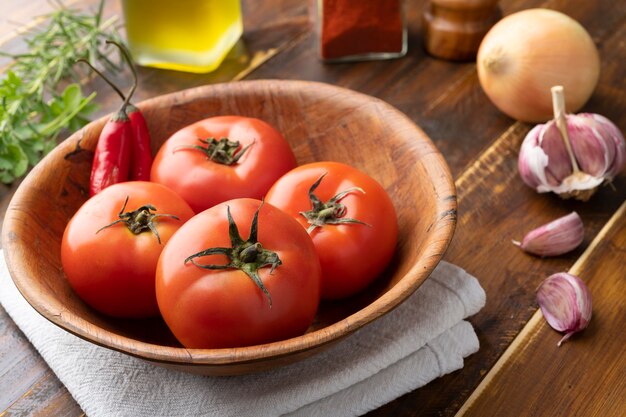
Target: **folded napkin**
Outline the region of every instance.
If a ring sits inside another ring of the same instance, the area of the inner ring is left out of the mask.
[[[0,302],[46,361],[88,416],[272,416],[285,414],[299,416],[356,416],[372,410],[443,375],[462,368],[463,358],[478,350],[478,340],[471,325],[462,319],[479,311],[485,303],[485,293],[475,278],[456,266],[441,262],[427,281],[406,301],[396,309],[321,353],[297,363],[258,374],[229,377],[206,377],[168,370],[129,356],[91,344],[60,329],[39,315],[20,295],[9,276],[3,256],[0,256]]]

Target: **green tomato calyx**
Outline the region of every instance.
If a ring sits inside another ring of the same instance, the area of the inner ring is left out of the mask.
[[[354,192],[359,192],[365,195],[365,191],[359,187],[352,187],[337,194],[324,204],[314,193],[327,173],[324,173],[310,188],[308,192],[312,207],[309,211],[300,212],[301,215],[305,217],[310,225],[306,230],[309,234],[317,228],[326,225],[353,224],[370,225],[354,218],[344,217],[347,210],[345,206],[340,201],[348,195]]]
[[[127,196],[123,205],[118,215],[119,219],[97,230],[96,234],[103,230],[123,222],[131,232],[137,235],[146,231],[151,231],[156,237],[159,244],[161,244],[160,236],[154,222],[155,219],[161,217],[168,217],[177,220],[181,220],[177,216],[169,214],[157,214],[153,212],[158,210],[153,205],[149,204],[144,205],[133,211],[125,212],[126,207],[129,200],[129,196]]]
[[[231,214],[229,205],[227,208],[227,213],[229,228],[229,235],[231,243],[231,248],[221,247],[209,248],[189,256],[184,261],[185,265],[189,262],[198,267],[209,270],[238,269],[245,273],[262,291],[267,296],[270,308],[272,307],[272,297],[258,274],[258,270],[264,267],[270,266],[269,274],[272,274],[275,269],[282,264],[277,253],[264,248],[258,240],[258,217],[259,211],[263,204],[262,202],[254,215],[251,225],[249,238],[245,242],[240,235],[236,224]],[[228,256],[229,263],[224,265],[208,264],[199,264],[195,259],[200,257],[218,254]]]
[[[182,146],[179,148],[186,148],[202,152],[208,159],[214,162],[225,165],[235,165],[245,153],[252,145],[252,143],[242,148],[239,141],[232,141],[225,137],[223,137],[219,140],[211,137],[206,139],[198,138],[202,145],[196,145]]]

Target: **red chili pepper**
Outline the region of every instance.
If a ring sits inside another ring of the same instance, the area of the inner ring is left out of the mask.
[[[133,132],[132,153],[130,178],[134,180],[143,180],[148,181],[150,178],[150,171],[152,163],[152,154],[150,144],[150,134],[144,117],[140,110],[132,104],[126,108],[126,112],[129,117]],[[116,42],[108,40],[107,43],[115,45],[121,52],[128,64],[132,72],[133,78],[133,84],[125,102],[129,102],[133,95],[137,86],[137,73],[127,49],[120,44]]]
[[[132,143],[130,174],[130,179],[144,181],[149,181],[150,177],[150,172],[153,158],[150,144],[151,142],[148,127],[142,112],[136,106],[130,105],[127,108],[126,113],[129,117],[132,130],[132,134],[133,138]]]
[[[108,120],[100,134],[95,151],[90,180],[90,196],[95,195],[110,185],[128,180],[128,176],[130,168],[130,162],[132,135],[130,120],[126,114],[124,105],[117,114],[113,116]]]
[[[79,61],[84,62],[113,88],[124,101],[122,108],[117,116],[121,120],[121,112],[125,117],[127,122],[130,126],[131,131],[130,136],[130,148],[127,152],[130,156],[129,158],[130,170],[125,178],[118,181],[135,180],[149,181],[152,162],[152,156],[150,134],[144,117],[140,110],[136,107],[129,103],[137,87],[137,73],[127,50],[121,45],[113,41],[106,42],[113,44],[119,49],[125,58],[133,74],[133,84],[129,93],[125,96],[117,86],[107,77],[85,60],[81,58]],[[120,152],[124,152],[124,149],[120,148]],[[93,170],[92,168],[92,178],[94,178]]]

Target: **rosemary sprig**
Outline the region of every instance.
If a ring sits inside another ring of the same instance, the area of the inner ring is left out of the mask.
[[[75,70],[75,61],[81,58],[110,70],[119,71],[121,66],[111,59],[104,40],[109,39],[121,41],[116,28],[117,17],[103,19],[104,0],[101,0],[95,14],[82,12],[59,3],[57,9],[45,17],[45,23],[37,30],[28,33],[25,39],[27,52],[20,54],[11,54],[0,51],[0,55],[8,56],[14,59],[0,81],[0,181],[7,184],[22,176],[57,144],[57,138],[63,129],[76,130],[88,122],[87,116],[98,109],[93,101],[95,93],[85,96],[80,89],[81,73]]]

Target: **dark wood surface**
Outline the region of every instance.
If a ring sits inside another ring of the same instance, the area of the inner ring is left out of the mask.
[[[371,412],[372,416],[453,416],[472,395],[464,410],[476,415],[555,415],[551,399],[565,397],[574,387],[581,392],[593,385],[584,397],[598,416],[617,405],[606,398],[626,398],[626,388],[621,384],[610,386],[586,381],[588,377],[555,383],[562,368],[575,366],[576,360],[545,368],[543,362],[515,354],[502,355],[518,336],[522,339],[532,331],[536,354],[559,358],[555,343],[559,335],[544,326],[536,333],[534,289],[550,273],[571,269],[578,259],[585,258],[595,268],[622,275],[626,257],[621,222],[611,220],[626,198],[626,174],[618,175],[612,187],[605,187],[587,203],[563,201],[553,195],[538,195],[522,184],[515,167],[519,144],[532,125],[514,121],[498,111],[480,89],[474,63],[454,63],[431,58],[423,51],[421,30],[424,1],[408,0],[409,50],[405,58],[389,61],[325,65],[317,60],[307,15],[307,3],[302,0],[272,0],[261,2],[243,1],[245,32],[238,56],[231,57],[215,74],[193,75],[141,68],[138,100],[203,84],[238,79],[298,79],[322,81],[349,88],[381,98],[404,112],[424,129],[444,155],[455,178],[459,197],[459,216],[456,234],[445,257],[477,276],[488,294],[487,306],[472,319],[481,343],[481,350],[467,359],[464,368]],[[615,122],[622,132],[626,132],[626,5],[612,0],[502,0],[500,4],[504,15],[530,7],[546,7],[565,12],[580,22],[588,30],[600,50],[602,69],[598,88],[583,110],[603,114]],[[4,311],[0,307],[0,409],[4,415],[80,415],[82,411]],[[509,242],[521,238],[526,231],[572,210],[578,211],[585,223],[585,241],[578,250],[556,259],[541,259],[525,255]],[[0,4],[0,49],[18,52],[23,46],[19,36],[12,36],[16,27],[4,22],[17,21],[19,28],[29,24],[48,2],[44,0],[23,1],[11,0]],[[567,342],[591,356],[598,348],[598,341],[621,349],[626,343],[624,333],[599,325]],[[598,381],[610,365],[624,368],[624,356],[611,355],[595,355],[590,362],[600,362],[589,369]],[[600,235],[612,249],[611,267],[596,263],[598,245],[589,246],[606,224],[609,230]],[[101,114],[109,113],[117,101],[102,82],[93,82],[85,88],[95,88],[102,106]],[[591,409],[578,401],[563,401],[559,415],[585,415]],[[613,292],[600,285],[598,297],[614,298],[601,312],[623,304],[618,286]],[[506,396],[517,388],[516,376],[527,380],[522,386],[536,385],[533,396]],[[513,377],[487,378],[480,391],[475,390],[491,369],[504,373],[513,371]],[[504,408],[490,404],[490,395],[499,395]],[[118,2],[107,2],[108,13],[116,13]],[[2,188],[5,205],[14,187]],[[517,374],[515,361],[523,361],[525,372]],[[493,367],[501,357],[511,365]],[[115,77],[123,85],[129,77],[123,74]],[[603,276],[592,274],[597,283]],[[596,340],[596,334],[608,332]],[[509,387],[497,387],[500,381]],[[95,4],[92,0],[80,4]]]
[[[490,416],[505,415],[511,408],[511,404],[515,404],[516,415],[533,415],[539,409],[542,415],[569,415],[615,417],[623,416],[626,409],[626,388],[624,351],[623,326],[626,310],[622,295],[626,293],[626,254],[626,202],[598,234],[584,255],[579,258],[570,272],[585,279],[593,296],[593,317],[588,328],[570,343],[564,343],[560,348],[556,345],[561,336],[549,327],[539,312],[535,313],[519,335],[487,375],[459,412],[459,416]]]

